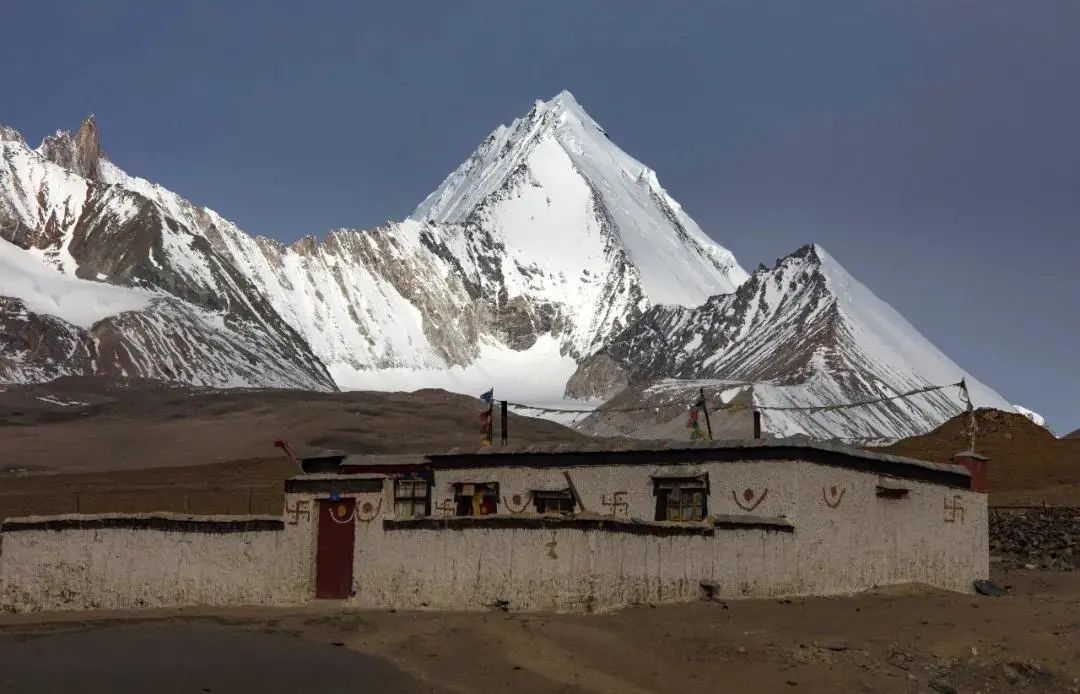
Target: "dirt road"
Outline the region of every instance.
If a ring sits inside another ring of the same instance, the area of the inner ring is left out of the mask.
[[[994,598],[934,592],[897,591],[838,598],[742,601],[633,608],[605,615],[368,612],[344,611],[326,603],[298,610],[248,610],[200,615],[197,611],[138,613],[142,626],[164,633],[196,627],[230,631],[237,647],[219,639],[217,648],[239,653],[231,666],[212,660],[223,672],[214,691],[281,691],[273,688],[252,690],[236,687],[236,675],[258,663],[248,658],[252,635],[298,636],[295,651],[270,650],[274,663],[267,673],[294,668],[315,677],[339,671],[320,664],[328,649],[377,658],[341,667],[372,668],[404,691],[501,692],[629,692],[714,691],[743,692],[1080,692],[1080,573],[1022,572],[1001,573],[994,578],[1011,589],[1006,597]],[[71,649],[85,649],[85,643],[110,644],[119,616],[80,614],[42,623],[42,615],[0,616],[0,642],[30,638],[46,645],[35,657],[0,646],[0,666],[19,656],[23,675],[56,670]],[[89,641],[61,640],[57,637],[74,632]],[[309,691],[335,691],[310,685]]]
[[[0,636],[0,691],[27,694],[75,691],[87,694],[227,692],[291,693],[311,691],[326,694],[368,692],[375,694],[437,691],[413,679],[382,659],[268,630],[239,629],[210,623],[192,624],[169,623],[116,626]]]

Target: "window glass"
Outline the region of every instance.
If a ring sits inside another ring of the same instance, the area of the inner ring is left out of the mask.
[[[535,508],[538,513],[572,513],[574,510],[574,502],[572,494],[569,490],[564,490],[546,491],[533,491],[532,496]]]
[[[427,480],[419,479],[401,479],[395,481],[395,499],[394,510],[396,518],[416,518],[428,515],[429,486]]]
[[[703,478],[669,479],[655,479],[655,493],[657,498],[656,513],[656,520],[679,521],[702,521],[707,514],[707,479]]]
[[[479,516],[496,514],[498,505],[498,483],[477,484],[473,483],[460,483],[455,485],[455,494],[456,514],[462,516]]]

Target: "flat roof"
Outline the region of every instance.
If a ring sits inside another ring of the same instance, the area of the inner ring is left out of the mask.
[[[471,457],[497,458],[507,456],[556,456],[577,453],[658,453],[675,454],[694,451],[739,451],[755,459],[761,452],[779,449],[829,452],[879,462],[912,466],[970,476],[968,470],[963,465],[936,463],[917,459],[874,452],[865,449],[832,442],[814,440],[804,437],[685,441],[679,440],[598,440],[581,443],[535,444],[510,445],[502,447],[455,448],[441,454],[431,454],[427,456],[432,462]]]
[[[709,463],[801,461],[808,463],[921,481],[957,488],[970,489],[970,472],[962,465],[936,463],[872,452],[845,445],[814,441],[801,437],[786,439],[762,439],[688,442],[684,441],[666,441],[606,442],[591,446],[527,446],[519,448],[485,449],[468,452],[453,452],[428,456],[432,469],[448,469],[498,466],[551,467],[571,467],[601,465],[639,465],[662,466]]]
[[[701,441],[603,439],[575,443],[529,444],[452,449],[444,453],[387,455],[348,455],[342,461],[342,472],[371,472],[384,468],[428,467],[438,469],[508,466],[525,467],[571,467],[595,465],[664,465],[699,464],[705,462],[734,462],[796,460],[961,487],[970,487],[970,472],[963,465],[932,462],[885,454],[836,443],[816,441],[803,437],[761,439]]]

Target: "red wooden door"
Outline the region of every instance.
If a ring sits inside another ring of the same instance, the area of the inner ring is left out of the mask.
[[[341,499],[336,501],[320,500],[318,504],[317,548],[316,561],[316,599],[343,599],[349,597],[352,591],[354,546],[355,538],[355,499]]]

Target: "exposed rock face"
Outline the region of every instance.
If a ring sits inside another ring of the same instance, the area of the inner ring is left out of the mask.
[[[74,135],[61,131],[32,150],[13,129],[0,128],[0,238],[26,251],[24,256],[91,285],[106,283],[146,293],[146,302],[66,327],[35,314],[9,343],[7,380],[40,380],[74,372],[163,379],[216,387],[352,388],[405,390],[434,386],[474,394],[497,385],[500,397],[537,404],[572,397],[608,397],[633,387],[641,397],[662,381],[666,398],[693,398],[705,378],[709,388],[737,389],[758,408],[831,404],[878,398],[934,384],[954,383],[967,375],[818,247],[808,246],[748,277],[729,252],[711,240],[660,185],[655,173],[619,149],[566,91],[495,131],[406,220],[370,230],[344,229],[289,245],[249,235],[224,218],[149,181],[128,175],[102,154],[96,121],[89,117]],[[765,410],[765,432],[774,435],[804,433],[823,438],[888,439],[925,432],[961,408],[955,389],[853,410],[813,413]],[[1007,408],[1009,403],[967,376],[976,404]],[[66,367],[52,359],[70,346],[75,356]],[[9,308],[7,321],[24,321],[18,308]],[[42,340],[56,342],[44,351],[26,345]]]
[[[74,137],[68,131],[59,131],[54,135],[45,138],[38,150],[46,159],[89,180],[98,181],[101,176],[100,161],[102,154],[96,120],[92,114],[84,120]]]
[[[629,384],[629,378],[619,363],[604,352],[585,359],[568,381],[566,387],[566,395],[571,398],[578,399],[588,399],[595,398],[608,399],[624,390]]]
[[[62,353],[69,342],[91,344],[93,359],[72,359],[68,364],[49,369],[47,362],[34,361],[35,367],[9,368],[5,381],[45,381],[61,375],[97,373],[185,381],[191,384],[226,387],[274,386],[334,390],[334,382],[307,344],[228,258],[220,255],[184,212],[195,209],[173,195],[147,196],[162,189],[128,178],[100,154],[95,123],[89,118],[74,138],[63,132],[46,139],[39,151],[31,150],[19,139],[5,137],[0,162],[0,237],[33,253],[42,261],[64,275],[149,290],[161,297],[140,312],[119,314],[88,329],[58,326],[38,316],[37,323],[53,327],[46,335],[56,342],[46,353]],[[139,185],[120,185],[130,179]]]
[[[617,148],[568,93],[537,105],[509,127],[500,127],[408,220],[371,230],[337,230],[320,242],[309,237],[289,246],[244,233],[222,217],[150,182],[126,174],[102,155],[96,122],[89,117],[74,136],[60,131],[33,151],[12,131],[5,130],[0,168],[0,235],[68,275],[152,290],[175,301],[154,302],[144,315],[121,317],[93,334],[102,341],[98,365],[108,373],[135,370],[130,376],[161,374],[199,384],[395,388],[401,376],[435,386],[443,374],[457,374],[461,389],[520,381],[519,353],[539,350],[533,377],[557,399],[577,359],[598,349],[658,300],[692,305],[712,293],[732,290],[746,275],[727,251],[711,241],[661,188],[652,172]],[[270,362],[258,370],[249,366],[252,351]],[[207,328],[212,314],[229,337]]]
[[[774,268],[759,269],[732,294],[711,297],[698,308],[655,306],[598,353],[582,361],[572,381],[573,393],[611,395],[622,379],[606,380],[601,376],[620,372],[630,384],[645,385],[664,379],[684,380],[688,404],[701,378],[722,382],[711,389],[753,384],[753,402],[763,410],[764,431],[776,437],[804,433],[820,438],[893,439],[927,432],[964,408],[957,388],[852,409],[809,413],[765,408],[859,402],[966,379],[976,404],[1010,409],[1008,402],[964,372],[923,337],[898,314],[859,283],[820,247],[811,244],[780,260]]]
[[[725,389],[722,383],[692,382],[674,380],[626,387],[592,413],[575,424],[577,430],[595,436],[610,436],[649,439],[686,440],[690,434],[687,404],[696,401],[702,388],[707,390],[708,423],[701,417],[698,430],[704,435],[711,429],[712,439],[751,439],[754,434],[752,396],[750,392],[737,388]]]
[[[94,342],[84,330],[53,316],[38,314],[27,309],[23,301],[12,297],[0,297],[0,382],[34,382],[50,380],[59,376],[91,373],[94,367],[96,348]]]

